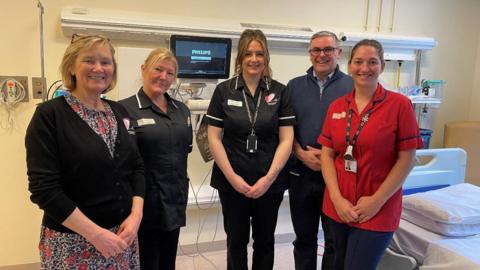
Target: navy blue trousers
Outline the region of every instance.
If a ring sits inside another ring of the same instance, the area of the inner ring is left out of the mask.
[[[335,270],[375,270],[379,262],[393,235],[393,232],[386,232],[370,231],[357,228],[342,223],[338,223],[331,219],[329,219],[330,227],[334,235],[335,255]]]
[[[332,236],[328,224],[328,218],[323,214],[322,209],[325,184],[321,172],[315,172],[302,165],[292,166],[289,178],[289,194],[291,218],[296,238],[293,243],[294,247],[295,270],[317,270],[317,260],[319,221],[321,221],[324,237],[324,247],[321,270],[329,270],[334,269],[334,248]]]
[[[247,253],[247,247],[250,237],[250,225],[252,229],[253,248],[252,265],[252,270],[272,270],[274,262],[274,245],[275,241],[274,236],[278,215],[278,210],[283,199],[283,192],[279,193],[266,194],[257,199],[250,199],[239,193],[219,191],[219,195],[222,206],[222,211],[224,219],[224,227],[227,237],[227,270],[248,270]]]
[[[138,233],[139,242],[140,262],[142,270],[175,270],[175,266],[178,241],[179,238],[180,228],[175,229],[171,231],[162,231],[158,229],[147,229],[141,228]]]

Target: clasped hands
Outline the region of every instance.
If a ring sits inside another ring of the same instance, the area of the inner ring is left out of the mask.
[[[267,175],[262,177],[252,186],[247,183],[241,176],[235,174],[230,181],[234,189],[238,192],[249,198],[256,199],[260,197],[265,194],[275,179]]]
[[[310,146],[306,146],[306,149],[303,149],[298,143],[294,143],[293,151],[297,158],[301,160],[303,164],[304,164],[309,168],[314,171],[321,171],[321,149],[315,148]]]
[[[106,258],[114,257],[123,252],[133,243],[136,238],[141,219],[141,216],[137,216],[132,213],[123,221],[118,230],[116,234],[109,230],[103,228],[97,233],[87,240],[92,243],[97,250]]]
[[[381,208],[383,204],[373,196],[364,196],[358,200],[355,206],[346,199],[342,197],[334,201],[334,205],[337,213],[339,217],[343,222],[348,223],[363,223],[369,220],[376,215]]]

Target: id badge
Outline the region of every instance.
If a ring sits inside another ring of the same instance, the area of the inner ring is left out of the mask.
[[[249,135],[248,135],[246,143],[246,149],[247,153],[256,153],[257,149],[257,136],[255,134],[251,134]]]
[[[357,172],[357,161],[355,160],[344,160],[345,164],[345,171],[355,173]]]

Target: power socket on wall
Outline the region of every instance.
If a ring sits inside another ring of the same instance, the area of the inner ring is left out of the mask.
[[[28,76],[0,76],[0,83],[8,79],[13,79],[19,82],[24,87],[25,91],[25,95],[22,101],[23,102],[28,102],[29,100],[28,89]]]
[[[43,94],[44,88],[46,91],[46,78],[42,81],[41,77],[32,77],[32,95],[34,99],[41,99],[43,98]],[[42,86],[45,85],[45,88]]]

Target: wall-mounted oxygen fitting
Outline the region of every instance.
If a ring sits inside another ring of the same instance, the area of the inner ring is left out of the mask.
[[[16,77],[17,79],[10,77],[4,77],[0,79],[0,106],[6,110],[7,114],[6,120],[0,118],[0,128],[6,130],[10,130],[15,126],[14,115],[14,110],[17,104],[27,98],[28,102],[28,97],[26,88],[27,84],[27,77]],[[18,79],[25,82],[22,84]]]

